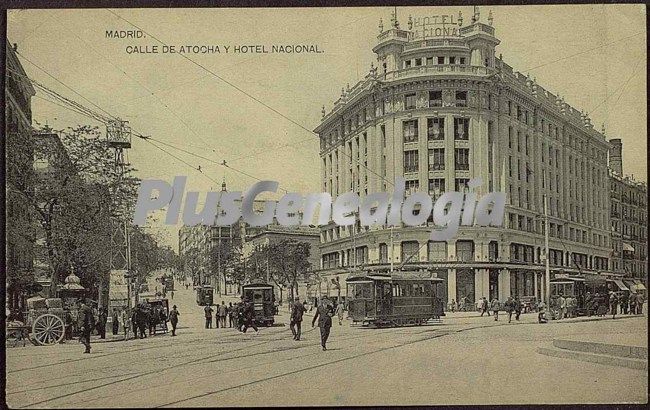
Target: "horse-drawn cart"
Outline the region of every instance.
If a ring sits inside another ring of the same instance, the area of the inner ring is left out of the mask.
[[[26,339],[37,345],[52,345],[60,342],[63,338],[65,334],[65,314],[62,299],[58,298],[53,298],[47,299],[40,297],[34,297],[27,300],[28,311],[26,323],[18,321],[8,322],[6,329],[6,341],[14,341],[14,346],[18,343],[22,341],[24,347]]]

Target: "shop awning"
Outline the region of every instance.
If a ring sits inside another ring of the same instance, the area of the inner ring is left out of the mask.
[[[629,244],[624,242],[623,245],[623,250],[626,251],[633,252],[635,251],[633,247]]]
[[[613,282],[617,285],[620,290],[629,291],[631,290],[626,286],[622,280],[618,279],[613,279]]]

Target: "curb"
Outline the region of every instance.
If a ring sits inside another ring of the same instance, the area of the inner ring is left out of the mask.
[[[553,346],[560,349],[596,354],[606,355],[625,358],[629,358],[645,360],[647,361],[648,357],[648,348],[644,347],[624,345],[594,342],[555,339],[553,342]]]
[[[606,355],[569,350],[550,348],[539,347],[536,353],[554,357],[571,359],[588,362],[619,367],[624,367],[637,370],[648,371],[648,364],[647,360],[637,359],[625,357],[618,357]]]

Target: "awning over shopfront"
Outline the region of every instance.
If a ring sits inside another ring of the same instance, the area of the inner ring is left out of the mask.
[[[637,279],[627,279],[624,281],[628,286],[629,288],[632,292],[645,291],[646,289],[645,285],[639,280]]]
[[[633,252],[635,251],[633,247],[629,244],[624,242],[623,245],[623,250],[626,251]]]
[[[617,286],[620,290],[629,291],[631,290],[626,286],[622,280],[618,279],[613,279],[613,281]]]

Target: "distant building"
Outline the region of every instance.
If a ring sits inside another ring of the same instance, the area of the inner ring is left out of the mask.
[[[618,139],[610,139],[611,148],[609,155],[610,172],[609,177],[610,183],[611,211],[610,215],[612,227],[612,270],[616,273],[620,273],[631,279],[636,279],[647,287],[648,261],[648,254],[647,183],[636,181],[631,176],[623,176],[622,163],[622,141]]]
[[[12,46],[7,40],[6,47],[5,106],[6,170],[6,255],[7,302],[9,308],[15,311],[24,311],[27,289],[33,282],[33,253],[34,241],[32,227],[31,205],[23,193],[33,193],[32,163],[33,159],[31,99],[35,92],[16,54],[16,45]]]
[[[241,220],[230,226],[207,226],[203,225],[189,226],[182,226],[179,232],[179,255],[184,256],[194,249],[198,259],[198,275],[194,278],[196,284],[212,284],[218,292],[221,288],[223,294],[235,294],[239,292],[239,285],[231,278],[227,269],[222,269],[219,275],[218,259],[211,255],[220,255],[216,250],[220,245],[233,244],[241,247],[241,256],[245,258],[250,256],[256,246],[262,246],[285,239],[293,239],[311,244],[310,262],[314,268],[319,266],[320,256],[318,248],[320,242],[319,235],[319,229],[314,227],[286,227],[279,225],[275,219],[272,224],[262,227],[253,227],[249,226]],[[263,211],[265,201],[256,200],[253,205],[255,211]],[[226,191],[225,181],[222,185],[222,191]]]

